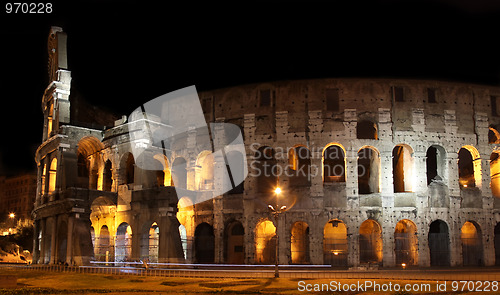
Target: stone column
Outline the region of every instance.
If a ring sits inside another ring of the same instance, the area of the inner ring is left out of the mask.
[[[394,225],[395,221],[392,220],[391,213],[387,213],[389,214],[384,214],[384,220],[382,224],[383,252],[383,267],[391,267],[395,266],[394,239]]]
[[[39,238],[40,225],[39,227],[40,220],[35,220],[34,223],[34,228],[33,233],[34,231],[33,240],[33,251],[32,263],[34,264],[38,264],[38,261],[40,256],[39,245],[39,241],[40,243],[38,236]]]
[[[56,240],[57,232],[57,216],[52,217],[53,219],[53,223],[51,240],[51,251],[50,262],[51,264],[55,264],[57,259],[56,248],[57,238]]]
[[[380,151],[381,179],[381,185],[380,189],[382,198],[382,208],[394,208],[394,193],[392,161],[392,151]]]
[[[46,246],[45,248],[46,240],[45,242],[47,232],[46,229],[46,219],[43,218],[39,220],[40,224],[40,228],[42,235],[41,234],[40,247],[40,254],[39,263],[41,264],[45,264]]]
[[[346,169],[345,173],[346,187],[346,197],[348,201],[347,205],[349,209],[355,209],[359,208],[359,197],[358,184],[357,155],[357,151],[350,149],[346,151],[345,163]]]
[[[347,229],[348,254],[348,265],[349,267],[353,266],[355,267],[359,265],[359,232],[355,230],[355,229],[359,228],[359,224],[355,224],[353,219],[348,220],[350,225]]]
[[[68,217],[68,222],[67,245],[66,262],[68,265],[72,265],[73,261],[72,262],[73,250],[73,232],[74,222],[74,218],[73,214],[70,213]]]

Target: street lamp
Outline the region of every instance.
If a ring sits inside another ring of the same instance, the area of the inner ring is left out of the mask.
[[[15,227],[15,223],[14,221],[15,217],[15,213],[11,213],[10,212],[9,217],[12,221],[11,224],[12,222],[12,227]],[[12,228],[9,228],[9,234],[13,233],[12,232]]]
[[[280,208],[278,204],[279,200],[279,196],[282,191],[280,187],[277,187],[274,192],[275,192],[276,196],[276,203],[274,208],[272,205],[268,205],[269,208],[273,214],[276,221],[276,235],[275,256],[275,278],[279,278],[279,272],[278,268],[279,262],[279,237],[278,232],[279,216],[280,214],[285,212],[286,210],[286,206],[281,206]]]

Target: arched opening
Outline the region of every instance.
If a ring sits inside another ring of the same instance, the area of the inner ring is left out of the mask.
[[[88,188],[89,186],[89,168],[90,164],[86,156],[82,153],[78,153],[77,161],[77,165],[78,187],[84,188]]]
[[[95,239],[95,243],[97,246],[95,249],[95,257],[97,261],[113,261],[114,254],[112,250],[112,245],[111,241],[112,241],[109,230],[107,225],[103,225],[100,230],[98,235]]]
[[[225,233],[225,246],[226,250],[225,252],[226,258],[226,262],[232,264],[243,264],[245,256],[244,247],[244,229],[242,224],[238,221],[232,221],[227,227]]]
[[[257,174],[257,192],[264,193],[269,193],[273,192],[277,184],[276,166],[276,162],[274,150],[270,147],[265,146],[258,149],[255,157],[256,161],[256,165],[257,170],[253,172]]]
[[[47,190],[46,184],[47,166],[45,163],[43,166],[42,172],[41,185],[41,192],[42,196],[46,194]]]
[[[180,224],[179,229],[180,230],[181,242],[183,249],[185,259],[190,260],[192,255],[191,249],[194,225],[194,209],[193,202],[187,197],[182,197],[178,202],[178,207],[177,218]]]
[[[347,230],[346,226],[342,221],[338,220],[331,220],[324,226],[323,250],[324,260],[324,264],[329,264],[335,267],[343,267],[347,266],[348,243],[347,240]]]
[[[197,170],[195,184],[197,190],[214,190],[214,158],[213,153],[207,151],[203,151],[198,157],[196,164]]]
[[[245,161],[244,156],[242,153],[235,151],[231,151],[226,154],[227,159],[228,163],[226,163],[227,170],[231,172],[231,176],[235,185],[233,189],[228,192],[230,194],[239,194],[244,192],[244,183],[246,172],[247,167]]]
[[[134,156],[130,153],[126,153],[122,158],[120,165],[120,168],[122,172],[121,179],[121,184],[133,184],[135,179],[135,161]]]
[[[126,222],[122,222],[117,229],[115,240],[115,262],[125,262],[130,261],[131,257],[132,243],[132,230],[130,225]]]
[[[447,224],[441,220],[434,220],[430,225],[428,238],[430,254],[430,260],[431,266],[450,266],[450,257],[449,236],[449,232]]]
[[[376,124],[370,121],[366,120],[362,120],[357,123],[357,129],[356,131],[357,139],[373,139],[377,140],[378,139],[377,126]]]
[[[395,247],[396,265],[406,264],[407,266],[414,265],[418,265],[418,243],[417,228],[415,224],[409,220],[405,219],[398,222],[396,226],[394,234]]]
[[[445,150],[440,146],[433,145],[428,148],[426,154],[426,165],[427,183],[428,185],[435,181],[442,181],[444,178],[444,170],[446,164],[445,157]]]
[[[159,168],[156,172],[156,174],[157,182],[158,186],[171,186],[172,184],[172,177],[170,167],[168,160],[166,156],[161,154],[157,154],[153,156],[160,164]]]
[[[103,190],[106,191],[111,191],[112,189],[112,164],[110,160],[107,160],[104,166],[103,175]]]
[[[78,186],[83,188],[98,189],[102,189],[102,184],[103,183],[99,184],[99,173],[102,169],[102,160],[100,152],[104,147],[100,140],[93,136],[85,136],[78,142],[77,155],[77,174],[78,178],[77,180]]]
[[[345,156],[344,151],[342,147],[338,145],[330,145],[324,150],[323,155],[323,183],[345,182]]]
[[[358,157],[358,188],[359,194],[364,194],[379,193],[379,188],[380,162],[380,158],[378,152],[374,148],[370,147],[360,149],[357,155]]]
[[[116,205],[107,197],[102,196],[93,200],[90,207],[91,211],[90,217],[91,225],[95,229],[94,242],[94,254],[97,261],[113,261],[114,257],[114,244],[113,246],[114,238],[113,234],[114,232],[114,228],[109,229],[108,225],[114,225],[114,221],[116,210]]]
[[[290,180],[289,185],[292,186],[303,186],[310,185],[310,181],[311,179],[310,175],[311,171],[311,157],[310,152],[308,148],[304,146],[297,146],[289,150],[289,175]]]
[[[474,222],[468,221],[462,226],[461,231],[462,252],[463,264],[465,266],[483,266],[483,257],[482,236],[480,227]]]
[[[293,224],[291,231],[291,260],[292,264],[307,264],[310,262],[309,251],[309,227],[307,223],[302,221],[298,221]]]
[[[413,164],[412,151],[409,146],[405,145],[397,145],[393,150],[392,154],[393,158],[393,179],[394,191],[395,193],[404,192],[412,192],[413,172]]]
[[[276,239],[275,240],[276,232],[276,228],[272,222],[268,220],[265,220],[258,223],[255,230],[256,259],[256,263],[263,264],[271,264],[275,263]]]
[[[49,179],[48,194],[52,194],[55,190],[56,188],[57,170],[57,158],[53,158],[50,165],[49,172]]]
[[[173,185],[178,188],[181,188],[186,189],[187,187],[187,166],[186,161],[183,157],[178,157],[173,161],[172,170],[172,175]]]
[[[203,222],[196,227],[195,234],[195,257],[197,263],[214,263],[215,238],[214,236],[213,227],[207,223]]]
[[[495,256],[495,264],[496,266],[500,266],[500,223],[497,223],[494,230],[494,238]]]
[[[470,146],[464,146],[459,150],[458,157],[459,179],[460,189],[475,187],[481,183],[481,162],[480,158],[479,153],[474,147]]]
[[[359,232],[359,240],[360,262],[362,264],[381,263],[383,255],[383,245],[381,229],[380,225],[376,221],[368,219],[363,222],[360,227]]]
[[[492,126],[489,127],[488,138],[488,142],[491,144],[496,144],[500,143],[500,134],[496,128]]]
[[[140,246],[141,254],[141,260],[156,263],[158,262],[158,256],[159,234],[159,228],[158,223],[154,222],[144,230],[141,237],[141,248]]]
[[[496,152],[493,152],[490,157],[490,170],[491,180],[490,185],[493,196],[500,198],[500,154]]]

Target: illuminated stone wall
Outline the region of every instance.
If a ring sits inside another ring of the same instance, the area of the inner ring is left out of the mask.
[[[437,81],[353,78],[286,81],[247,85],[198,93],[207,122],[227,122],[240,126],[244,135],[249,174],[242,186],[214,199],[207,197],[223,180],[213,176],[212,168],[225,164],[197,145],[198,138],[195,131],[173,143],[168,154],[150,151],[135,159],[131,147],[145,143],[141,138],[131,139],[129,131],[137,129],[139,125],[124,118],[104,130],[88,128],[51,113],[51,102],[57,102],[58,89],[66,87],[63,82],[51,84],[44,95],[44,115],[46,124],[44,141],[37,151],[36,159],[39,166],[36,217],[35,262],[46,263],[88,264],[91,260],[124,262],[129,261],[215,263],[274,263],[275,232],[279,235],[279,263],[330,264],[337,267],[392,266],[399,264],[424,266],[437,265],[494,265],[500,252],[499,215],[497,151],[500,138],[498,134],[500,88],[478,85]],[[277,227],[268,205],[288,207]],[[266,164],[274,168],[277,175],[255,175]],[[60,68],[58,77],[67,81],[71,74],[66,68]],[[141,163],[155,163],[156,171],[143,170]],[[282,191],[278,202],[273,191],[278,184]],[[172,184],[182,189],[183,195],[177,194]],[[324,154],[326,150],[332,158],[325,160]],[[178,171],[170,171],[175,162]],[[187,161],[194,154],[197,161]],[[57,167],[50,168],[55,158]]]

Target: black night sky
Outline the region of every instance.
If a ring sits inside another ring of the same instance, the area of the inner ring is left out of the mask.
[[[439,1],[349,1],[342,5],[323,2],[242,2],[228,4],[217,2],[207,4],[189,3],[179,5],[140,1],[77,1],[53,2],[53,14],[6,14],[3,3],[0,12],[1,57],[1,123],[0,174],[12,174],[35,168],[34,151],[40,143],[42,134],[41,97],[48,83],[47,68],[47,37],[51,25],[62,27],[68,35],[68,61],[73,79],[72,85],[90,103],[108,108],[119,114],[128,114],[141,104],[165,93],[195,84],[199,91],[247,83],[288,79],[301,79],[327,77],[391,77],[448,80],[494,85],[500,85],[500,52],[498,44],[500,24],[500,3],[496,1],[443,0]]]

